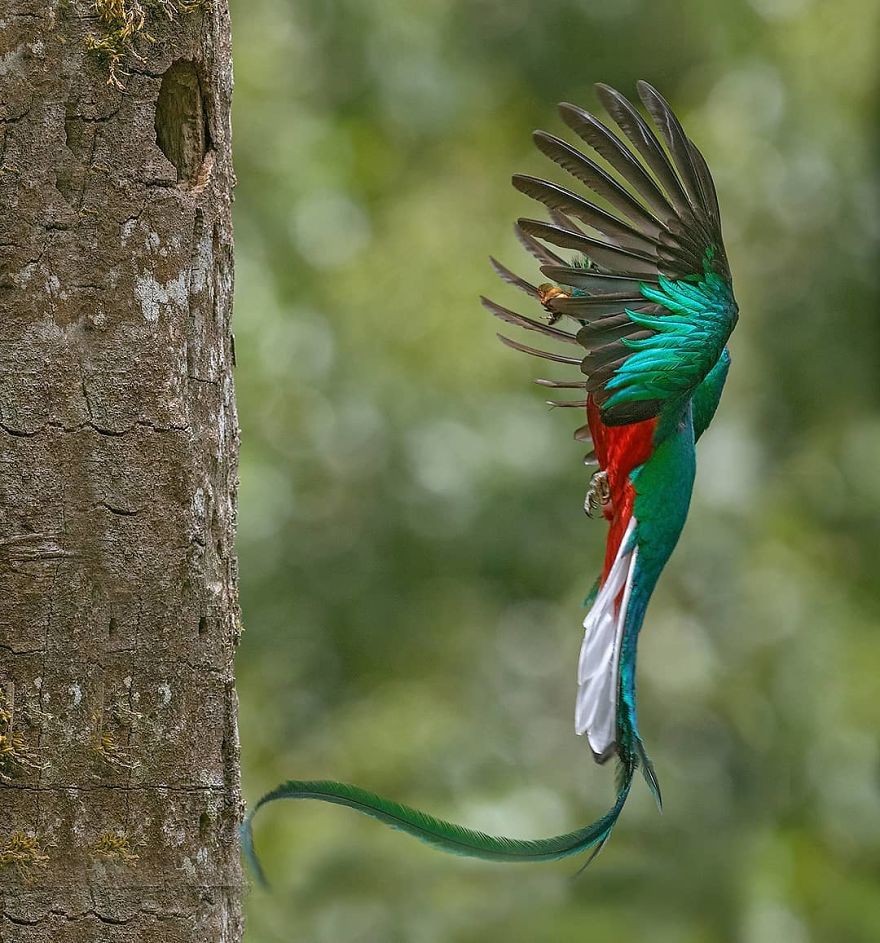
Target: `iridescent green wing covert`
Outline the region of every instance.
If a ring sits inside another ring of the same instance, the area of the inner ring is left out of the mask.
[[[543,263],[541,271],[563,289],[546,286],[534,287],[496,263],[501,277],[541,300],[554,319],[565,315],[579,325],[575,333],[534,321],[484,299],[490,310],[504,320],[587,349],[582,359],[550,355],[502,337],[506,344],[533,354],[580,365],[585,382],[549,385],[580,386],[593,396],[605,425],[629,424],[657,416],[663,407],[691,396],[719,359],[738,316],[721,231],[717,195],[704,158],[686,135],[664,98],[646,82],[638,83],[639,94],[658,134],[623,95],[608,86],[597,85],[600,100],[621,132],[617,135],[591,114],[569,103],[559,106],[564,122],[586,142],[608,169],[555,136],[539,131],[533,137],[540,150],[602,199],[610,211],[564,187],[531,176],[515,175],[514,186],[550,209],[551,223],[525,218],[517,221],[523,243]],[[571,265],[548,250],[538,240],[580,253]]]

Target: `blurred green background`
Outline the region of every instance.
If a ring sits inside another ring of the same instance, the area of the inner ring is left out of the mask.
[[[511,172],[553,173],[529,142],[533,127],[560,132],[556,101],[596,105],[590,85],[603,80],[633,95],[636,78],[652,80],[671,100],[714,170],[742,315],[732,342],[734,367],[716,423],[700,444],[698,480],[688,527],[649,610],[640,656],[642,727],[665,790],[662,818],[639,782],[610,845],[588,873],[573,882],[576,863],[510,867],[449,858],[339,807],[291,803],[270,808],[258,820],[257,839],[276,892],[250,895],[248,943],[567,943],[573,941],[800,943],[880,940],[880,591],[880,306],[878,197],[880,5],[870,0],[578,0],[408,0],[234,0],[238,396],[243,430],[239,544],[245,634],[238,659],[245,792],[250,801],[285,778],[340,778],[488,831],[533,838],[568,830],[603,813],[613,799],[613,773],[594,766],[571,725],[582,600],[600,564],[605,528],[580,512],[586,481],[572,411],[549,412],[530,380],[543,365],[501,347],[479,292],[527,311],[528,301],[495,279],[486,260],[490,252],[530,278],[538,273],[512,236],[511,220],[535,208],[508,185]]]

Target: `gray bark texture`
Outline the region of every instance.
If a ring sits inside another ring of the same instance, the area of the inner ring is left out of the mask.
[[[240,630],[234,548],[238,432],[232,380],[231,72],[227,0],[200,3],[142,2],[148,21],[116,84],[108,83],[108,63],[87,48],[107,30],[93,2],[74,0],[0,0],[0,777],[0,942],[5,943],[129,943],[235,943],[241,939],[241,874],[236,836],[241,812],[233,657]]]

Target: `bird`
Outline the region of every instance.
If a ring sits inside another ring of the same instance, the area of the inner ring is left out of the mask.
[[[678,541],[687,517],[696,470],[696,444],[716,413],[731,363],[728,342],[738,318],[715,186],[705,160],[662,95],[649,82],[638,81],[637,92],[647,117],[625,96],[606,84],[596,84],[596,95],[610,122],[568,102],[558,105],[562,121],[579,140],[579,147],[540,129],[532,135],[538,150],[569,175],[582,192],[523,173],[512,176],[515,189],[545,207],[548,219],[520,218],[514,227],[521,243],[537,262],[544,281],[534,285],[491,257],[494,272],[538,304],[537,316],[524,315],[484,297],[481,304],[500,320],[561,345],[560,351],[532,347],[505,335],[497,335],[507,347],[572,368],[570,378],[535,380],[545,388],[574,390],[575,400],[548,400],[550,406],[577,409],[586,421],[574,433],[575,439],[593,445],[583,460],[593,470],[583,507],[589,517],[600,513],[607,523],[606,548],[600,575],[589,594],[576,675],[575,733],[584,738],[596,763],[617,759],[616,795],[612,807],[596,821],[565,834],[541,839],[520,839],[486,834],[440,819],[352,785],[331,781],[288,781],[264,796],[248,813],[241,830],[243,849],[259,881],[266,882],[254,848],[253,817],[262,806],[280,799],[313,799],[347,806],[449,853],[502,862],[547,862],[589,852],[588,865],[609,840],[639,770],[659,807],[663,808],[659,781],[640,734],[637,711],[636,660],[638,640],[652,593]]]

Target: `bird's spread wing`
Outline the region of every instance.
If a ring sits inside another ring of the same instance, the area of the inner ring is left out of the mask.
[[[513,185],[548,208],[549,222],[524,217],[516,224],[523,244],[541,262],[541,272],[554,283],[535,286],[493,261],[501,277],[540,301],[550,316],[550,323],[530,318],[484,299],[484,304],[499,318],[575,348],[568,354],[550,353],[501,337],[511,347],[558,362],[578,364],[586,380],[558,385],[583,388],[599,408],[602,422],[608,426],[639,422],[656,416],[667,401],[689,397],[719,360],[738,315],[722,238],[716,191],[704,158],[688,138],[666,101],[653,87],[641,81],[638,91],[657,132],[628,100],[608,86],[597,86],[599,98],[619,130],[615,132],[588,112],[567,103],[559,106],[564,122],[591,148],[596,160],[553,135],[538,131],[533,135],[538,148],[591,192],[588,198],[564,186],[529,176],[515,175]],[[546,242],[575,254],[569,262],[545,246]],[[573,327],[566,330],[555,325],[564,316]]]

